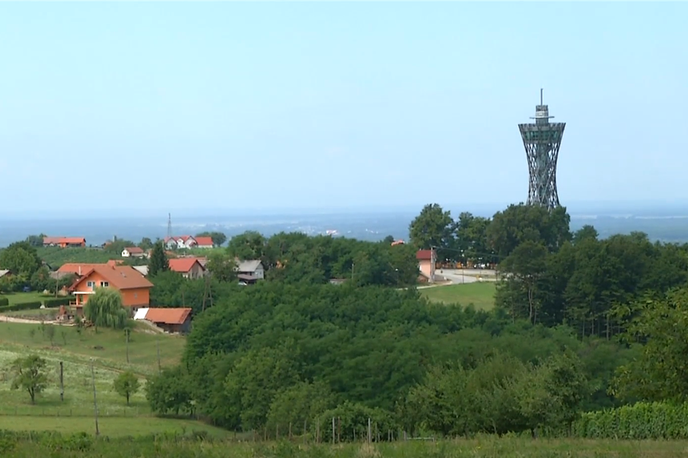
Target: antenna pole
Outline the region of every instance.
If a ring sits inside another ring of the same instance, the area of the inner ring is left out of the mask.
[[[545,104],[543,102],[543,90],[541,87],[540,94],[540,105],[541,105]]]

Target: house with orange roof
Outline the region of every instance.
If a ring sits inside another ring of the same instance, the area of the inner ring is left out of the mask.
[[[134,311],[143,307],[148,307],[150,300],[150,291],[154,285],[143,276],[143,275],[131,266],[110,263],[92,265],[91,269],[83,273],[70,287],[70,291],[75,297],[75,305],[78,309],[82,307],[88,302],[88,298],[100,287],[113,288],[120,292],[124,306]]]
[[[212,238],[208,236],[199,236],[195,237],[196,244],[196,248],[213,248],[214,244]]]
[[[189,257],[187,258],[179,258],[169,259],[168,262],[170,270],[182,274],[183,277],[189,279],[195,279],[200,278],[206,275],[206,268],[197,258]]]
[[[141,308],[135,313],[134,320],[145,320],[154,324],[167,332],[174,333],[187,333],[190,329],[191,316],[192,308]]]
[[[43,247],[54,246],[58,246],[62,248],[73,247],[86,247],[86,239],[82,237],[43,237]]]

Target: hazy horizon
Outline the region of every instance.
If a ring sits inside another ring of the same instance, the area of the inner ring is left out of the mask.
[[[683,171],[688,167],[688,137],[680,135],[687,120],[681,100],[688,100],[688,43],[687,3],[481,3],[330,3],[196,3],[85,3],[0,3],[0,50],[4,65],[0,77],[0,179],[6,194],[0,216],[62,212],[67,215],[174,213],[197,209],[255,208],[273,212],[310,208],[419,207],[430,202],[466,207],[524,201],[527,197],[527,164],[517,125],[533,116],[541,87],[552,116],[567,124],[559,157],[558,180],[560,201],[568,207],[579,201],[688,200]]]

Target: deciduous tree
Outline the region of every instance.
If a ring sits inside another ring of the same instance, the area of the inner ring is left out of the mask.
[[[32,404],[35,404],[36,395],[45,389],[48,379],[45,371],[46,365],[46,361],[42,358],[36,355],[31,355],[24,358],[18,358],[12,363],[11,370],[14,375],[11,386],[12,389],[21,389],[26,390],[29,394]]]
[[[94,294],[90,296],[84,308],[84,317],[88,320],[97,328],[102,327],[117,329],[124,329],[127,323],[128,315],[127,311],[123,308],[122,296],[118,290],[110,288],[97,288]]]
[[[426,205],[418,216],[410,223],[409,232],[411,244],[417,249],[429,249],[435,247],[438,251],[438,259],[442,260],[447,259],[453,259],[457,258],[457,252],[452,250],[455,248],[454,229],[454,222],[449,211],[444,211],[440,205],[435,203]]]
[[[138,391],[139,387],[139,383],[138,379],[134,373],[130,371],[126,371],[119,374],[119,376],[115,379],[113,383],[113,387],[116,392],[122,396],[126,398],[126,404],[129,405],[130,401],[130,397]]]

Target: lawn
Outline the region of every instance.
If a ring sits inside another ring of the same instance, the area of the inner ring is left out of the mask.
[[[55,269],[68,262],[89,263],[104,263],[111,259],[119,259],[121,254],[109,252],[100,248],[84,247],[61,248],[59,247],[37,247],[37,252],[40,258]]]
[[[421,295],[434,302],[451,303],[457,303],[466,306],[471,304],[478,310],[491,310],[494,306],[495,282],[473,282],[475,283],[457,284],[442,286],[438,286],[421,289]]]
[[[126,341],[123,331],[100,329],[96,335],[94,328],[85,330],[79,335],[76,327],[66,326],[14,323],[2,323],[0,326],[0,415],[19,415],[87,416],[92,414],[92,399],[91,362],[93,357],[94,369],[99,408],[103,415],[149,415],[150,411],[144,396],[143,388],[131,399],[131,406],[127,407],[124,399],[115,393],[112,387],[113,380],[121,371],[129,369],[141,377],[141,384],[145,385],[145,377],[158,372],[158,350],[160,355],[160,367],[176,365],[180,361],[186,338],[179,336],[149,333],[140,328],[131,335],[129,350],[130,364],[126,363]],[[35,405],[31,405],[27,392],[10,390],[11,376],[6,370],[14,359],[36,353],[47,360],[49,382],[44,392],[39,396]],[[63,402],[59,400],[59,362],[63,362],[65,393]],[[50,327],[54,328],[54,337],[51,345],[49,333],[44,330]]]

